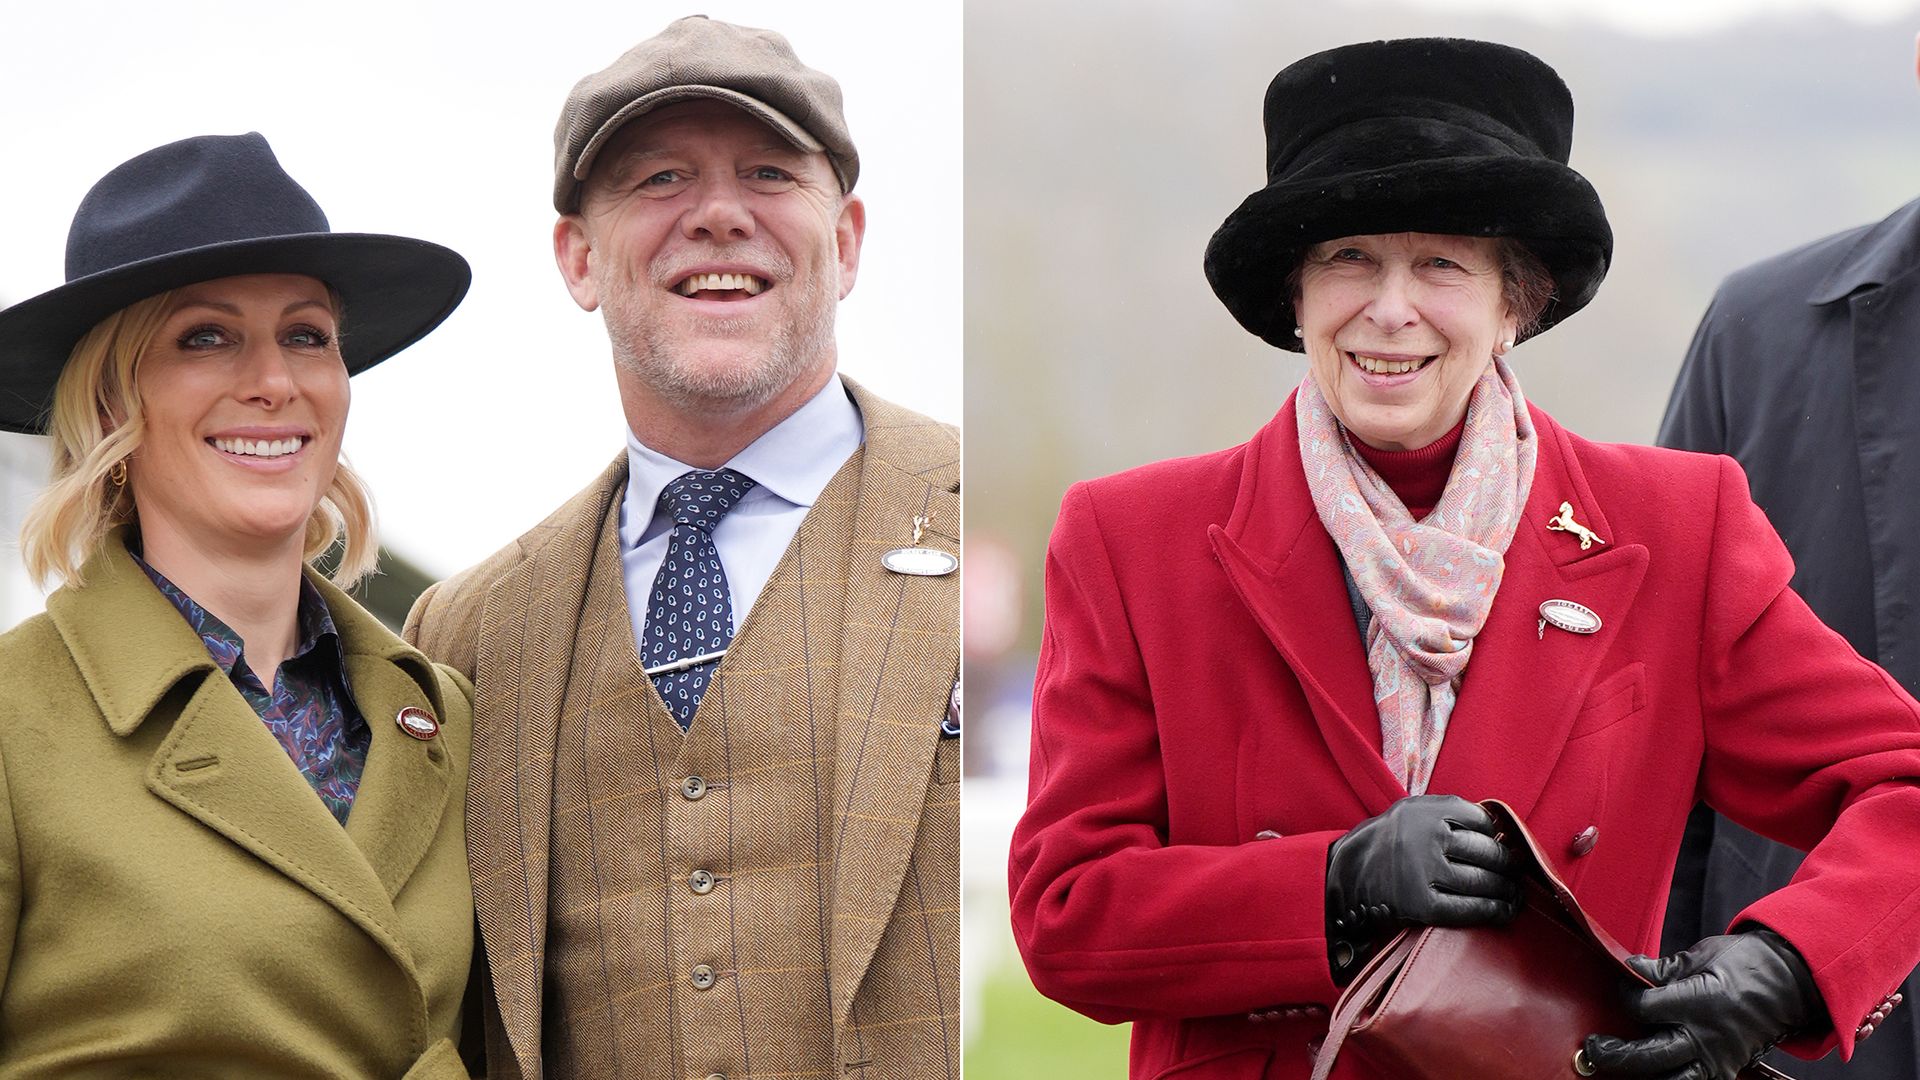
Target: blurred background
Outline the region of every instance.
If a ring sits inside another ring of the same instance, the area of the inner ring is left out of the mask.
[[[1163,458],[1211,451],[1247,440],[1305,374],[1303,362],[1244,333],[1213,296],[1201,272],[1203,246],[1225,215],[1265,181],[1261,104],[1268,81],[1285,64],[1326,47],[1377,38],[1451,34],[1506,42],[1538,54],[1567,80],[1577,107],[1572,162],[1600,191],[1617,238],[1613,270],[1592,306],[1510,357],[1528,395],[1581,435],[1614,441],[1651,442],[1689,337],[1721,277],[1759,258],[1883,216],[1920,194],[1920,91],[1915,72],[1916,6],[1908,0],[1607,0],[1603,3],[1496,0],[1288,3],[1023,0],[966,0],[966,675],[969,712],[964,842],[968,1079],[1125,1076],[1126,1029],[1102,1027],[1041,999],[1030,989],[1007,932],[1005,845],[1025,797],[1029,698],[1041,616],[1040,566],[1060,497],[1071,482]]]
[[[581,312],[565,293],[551,257],[552,129],[570,86],[681,15],[696,13],[785,33],[803,61],[838,78],[863,166],[857,190],[867,202],[869,223],[858,286],[840,308],[841,369],[884,396],[952,423],[961,415],[961,20],[959,0],[901,6],[873,0],[722,0],[682,5],[583,0],[549,7],[493,0],[332,0],[328,4],[285,5],[226,0],[6,5],[7,56],[0,73],[0,307],[62,283],[66,230],[83,195],[108,169],[149,148],[191,135],[259,130],[340,231],[387,231],[430,239],[458,249],[474,266],[474,285],[463,306],[431,337],[356,380],[345,451],[373,488],[388,554],[373,605],[393,619],[425,584],[479,560],[512,540],[593,479],[623,447],[624,429],[600,317]],[[43,606],[20,567],[17,540],[21,514],[46,477],[46,440],[0,433],[0,630]]]

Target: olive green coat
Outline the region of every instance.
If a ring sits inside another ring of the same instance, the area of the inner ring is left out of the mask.
[[[373,734],[364,776],[346,827],[338,824],[261,721],[216,666],[196,633],[134,563],[116,535],[84,567],[84,587],[57,590],[45,611],[0,638],[0,1077],[465,1077],[456,1049],[470,962],[472,917],[462,823],[470,728],[470,690],[460,677],[429,662],[336,588],[316,579],[340,634],[350,689]],[[435,738],[419,741],[397,728],[394,716],[407,705],[427,708],[444,726]]]

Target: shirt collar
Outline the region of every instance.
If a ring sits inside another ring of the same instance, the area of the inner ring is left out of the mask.
[[[724,464],[756,481],[755,493],[761,491],[790,505],[810,508],[832,477],[864,440],[864,426],[858,409],[836,375],[799,408]],[[620,530],[624,547],[637,547],[654,515],[661,490],[693,467],[649,448],[629,429],[627,436],[629,474]]]
[[[202,639],[212,657],[230,679],[242,657],[244,644],[240,635],[221,619],[195,601],[138,554],[132,554],[133,559]],[[299,631],[296,647],[289,659],[303,657],[316,648],[325,645],[327,658],[344,677],[345,663],[338,632],[325,600],[303,572],[301,577],[297,619]],[[254,675],[271,690],[272,673]]]

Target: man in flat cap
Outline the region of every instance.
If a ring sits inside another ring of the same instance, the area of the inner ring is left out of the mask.
[[[836,374],[835,309],[854,284],[864,226],[856,155],[834,80],[801,64],[781,35],[696,17],[681,20],[573,88],[556,129],[555,260],[575,302],[604,316],[628,429],[625,450],[595,482],[510,547],[423,595],[408,620],[408,637],[472,677],[477,692],[467,838],[485,955],[490,1075],[498,1077],[737,1076],[958,1078],[958,596],[958,448],[956,431],[883,401]]]

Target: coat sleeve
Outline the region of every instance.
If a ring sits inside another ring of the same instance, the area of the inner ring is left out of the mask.
[[[1798,1053],[1816,1055],[1837,1044],[1849,1058],[1859,1026],[1920,960],[1920,806],[1920,708],[1883,670],[1863,659],[1837,634],[1826,627],[1787,585],[1793,567],[1786,550],[1750,497],[1739,465],[1722,457],[1706,585],[1700,688],[1706,743],[1701,776],[1705,800],[1738,823],[1811,853],[1787,886],[1750,905],[1733,923],[1756,922],[1782,933],[1806,959],[1830,1013],[1834,1032],[1787,1045]]]
[[[1028,807],[1013,836],[1010,867],[1013,932],[1035,985],[1045,994],[1100,1021],[1221,1015],[1286,1004],[1331,1003],[1337,995],[1328,970],[1324,921],[1325,864],[1329,845],[1340,833],[1320,832],[1225,846],[1170,843],[1168,804],[1151,686],[1091,495],[1085,484],[1069,490],[1050,545],[1046,569],[1046,623],[1036,679]]]

